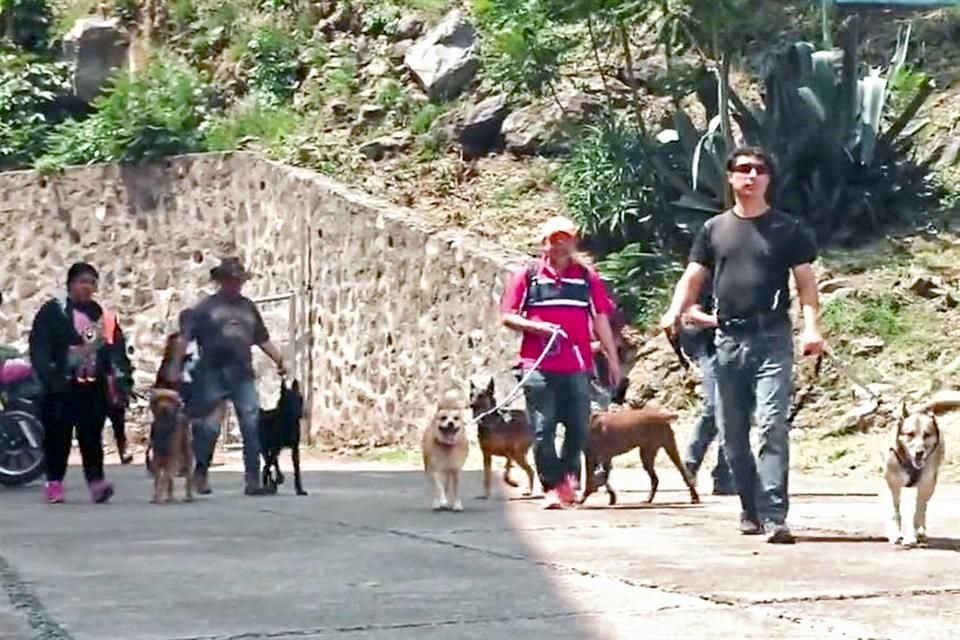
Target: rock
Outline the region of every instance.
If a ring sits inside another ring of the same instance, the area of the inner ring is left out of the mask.
[[[872,427],[879,408],[879,404],[876,400],[872,399],[858,405],[841,416],[839,426],[830,433],[833,435],[839,435],[846,434],[858,431],[867,431]]]
[[[392,44],[388,51],[388,56],[392,62],[402,62],[404,58],[414,43],[413,40],[403,40]]]
[[[414,14],[409,14],[404,16],[398,21],[395,34],[397,39],[404,40],[412,40],[417,38],[423,33],[424,21]]]
[[[402,150],[410,146],[413,142],[413,138],[408,132],[395,132],[395,133],[366,142],[359,147],[360,153],[372,160],[381,160],[385,155]]]
[[[878,338],[871,337],[855,338],[850,341],[853,348],[853,356],[864,356],[873,355],[882,351],[885,346],[884,341]]]
[[[361,107],[359,111],[358,119],[364,122],[372,121],[381,118],[384,114],[384,109],[382,106],[374,104],[366,104]]]
[[[467,20],[459,9],[454,9],[434,28],[410,48],[404,56],[404,62],[431,99],[440,100],[453,98],[460,94],[474,78],[479,68],[479,61],[474,51],[476,33],[472,24]]]
[[[387,76],[391,74],[393,70],[393,66],[388,60],[378,57],[374,57],[367,65],[364,70],[365,75],[369,78],[379,78]]]
[[[666,54],[662,53],[655,53],[648,56],[636,59],[633,65],[633,75],[631,79],[625,67],[619,67],[616,78],[629,88],[630,84],[644,88],[647,92],[657,95],[662,95],[669,92],[671,83],[684,74],[699,67],[699,61],[693,56],[674,57],[671,61],[671,65],[668,69]]]
[[[326,104],[327,110],[337,119],[343,119],[349,112],[349,103],[343,99],[336,98],[329,100]]]
[[[117,18],[106,19],[92,16],[77,20],[72,27],[63,38],[63,52],[65,59],[73,64],[73,90],[77,97],[89,103],[99,95],[110,75],[117,69],[126,68],[129,44]]]
[[[820,293],[826,294],[835,292],[840,289],[845,288],[850,288],[851,284],[849,280],[844,278],[834,278],[823,281],[819,285],[819,289]]]
[[[316,39],[319,35],[324,39],[330,40],[336,32],[360,34],[361,29],[361,21],[349,2],[337,2],[334,11],[315,25],[313,34]]]
[[[945,293],[942,288],[942,283],[939,278],[917,276],[909,286],[908,290],[917,295],[924,298],[931,299],[941,296]]]
[[[509,111],[509,107],[506,95],[500,94],[485,99],[473,107],[467,114],[457,133],[458,138],[465,151],[472,155],[481,155],[499,146],[501,139],[501,127]]]
[[[535,104],[513,112],[505,118],[501,128],[507,150],[515,155],[549,154],[565,150],[569,137],[569,130],[576,125],[589,120],[602,109],[602,102],[597,98],[584,94],[572,92],[559,96],[560,106],[553,101]]]

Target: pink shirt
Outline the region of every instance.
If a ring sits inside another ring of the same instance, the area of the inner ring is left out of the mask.
[[[560,326],[568,336],[556,338],[550,354],[541,362],[540,371],[555,373],[569,373],[588,372],[593,370],[593,359],[591,345],[593,335],[592,316],[597,315],[610,315],[613,310],[613,304],[604,284],[593,269],[586,269],[590,298],[590,308],[556,305],[521,308],[527,291],[527,271],[526,267],[514,274],[501,301],[501,311],[505,313],[518,313],[531,320],[552,323]],[[549,337],[524,331],[520,346],[520,359],[522,368],[530,368],[544,350]],[[537,263],[536,278],[540,280],[583,282],[584,268],[573,262],[558,275],[542,258]]]

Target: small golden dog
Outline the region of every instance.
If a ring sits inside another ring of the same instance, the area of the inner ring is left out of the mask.
[[[178,393],[171,389],[153,389],[150,399],[150,409],[153,417],[150,436],[150,447],[153,452],[153,458],[147,465],[154,478],[153,503],[161,503],[161,495],[166,492],[165,502],[173,501],[173,492],[174,476],[178,470],[192,468],[193,462],[192,438],[186,417],[183,413],[183,403]],[[185,489],[185,501],[192,501],[193,497],[190,477],[187,473],[184,483]]]
[[[424,469],[433,494],[432,509],[437,510],[463,511],[460,495],[460,479],[469,449],[466,430],[468,410],[460,392],[450,390],[444,393],[437,405],[435,412],[422,437],[422,450]]]

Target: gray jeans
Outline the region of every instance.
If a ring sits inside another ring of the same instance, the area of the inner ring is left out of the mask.
[[[213,450],[221,429],[220,422],[205,419],[218,403],[229,399],[234,406],[243,440],[243,456],[247,483],[258,484],[260,473],[260,447],[258,426],[260,405],[255,381],[251,374],[235,368],[198,368],[191,392],[191,401],[194,406],[193,434],[196,469],[199,473],[206,473],[212,460]]]
[[[787,421],[792,394],[792,371],[794,355],[792,328],[786,321],[781,325],[750,333],[728,333],[721,330],[716,335],[718,414],[721,439],[741,501],[742,517],[756,521],[785,522],[789,506],[788,489],[789,457],[789,425]],[[759,453],[756,460],[751,449],[750,436],[751,417],[754,411],[759,432]]]

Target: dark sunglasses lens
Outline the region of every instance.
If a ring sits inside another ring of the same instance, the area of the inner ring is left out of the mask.
[[[746,164],[738,164],[733,166],[733,172],[738,173],[749,174],[752,169],[756,171],[757,175],[764,175],[768,173],[767,166],[760,164],[744,163]]]

